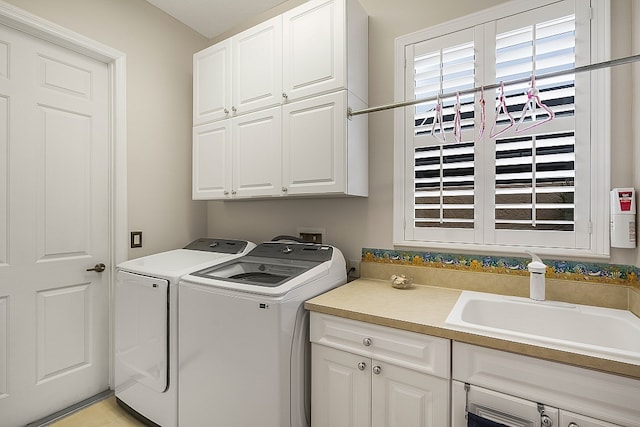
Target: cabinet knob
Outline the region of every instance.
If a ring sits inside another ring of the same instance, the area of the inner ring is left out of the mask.
[[[232,106],[232,112],[235,113],[237,112],[237,110],[235,106]]]
[[[570,427],[580,427],[579,425],[573,422],[572,422],[567,426]]]
[[[553,425],[553,421],[548,415],[544,414],[541,417],[541,426],[546,427],[552,427]]]
[[[286,187],[282,187],[282,192],[286,193],[288,190]]]
[[[282,96],[284,100],[287,100],[288,99],[288,95],[286,93],[282,93]]]
[[[364,362],[359,362],[357,365],[358,369],[362,371],[364,371],[366,367],[366,363]]]
[[[236,195],[237,193],[235,190],[231,192],[232,195]]]
[[[365,337],[363,340],[363,345],[366,346],[371,346],[372,344],[372,339],[368,337]]]
[[[373,370],[372,368],[374,374],[378,375],[380,374],[382,370],[380,366],[377,365],[373,367]]]
[[[228,115],[229,114],[229,110],[227,108],[223,108],[225,109],[223,110],[225,115]]]
[[[229,195],[229,191],[226,191],[226,190],[222,193],[226,196]]]

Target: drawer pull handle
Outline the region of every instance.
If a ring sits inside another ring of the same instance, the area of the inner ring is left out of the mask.
[[[381,367],[376,365],[376,366],[373,367],[373,373],[377,375],[379,375],[380,374],[382,370]]]
[[[366,363],[364,362],[359,362],[357,365],[358,369],[362,371],[364,371],[366,367]]]
[[[364,346],[368,346],[367,347],[372,345],[372,339],[368,337],[367,337],[363,339],[363,342]]]

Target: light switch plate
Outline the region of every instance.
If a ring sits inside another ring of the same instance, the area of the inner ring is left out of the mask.
[[[131,243],[130,247],[133,248],[141,248],[142,246],[142,231],[135,231],[131,232]]]

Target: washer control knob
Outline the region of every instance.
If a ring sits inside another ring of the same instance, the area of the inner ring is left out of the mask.
[[[363,340],[363,345],[368,347],[372,345],[372,339],[368,337],[365,337]]]
[[[365,370],[366,366],[366,363],[364,362],[359,362],[357,365],[358,369],[362,371]]]

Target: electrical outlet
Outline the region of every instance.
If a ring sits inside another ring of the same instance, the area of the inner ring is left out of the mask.
[[[348,263],[348,278],[353,278],[353,279],[361,277],[360,276],[360,260],[349,260]]]
[[[324,228],[316,227],[297,227],[297,231],[298,237],[300,237],[303,241],[312,243],[316,243],[320,244],[324,243],[326,235],[326,231]]]

